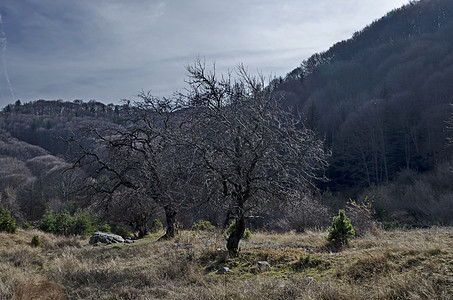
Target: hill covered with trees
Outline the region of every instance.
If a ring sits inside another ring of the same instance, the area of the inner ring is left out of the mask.
[[[285,77],[275,81],[287,104],[298,108],[305,116],[305,125],[314,130],[325,139],[326,144],[333,152],[328,173],[330,181],[325,187],[345,198],[370,196],[381,210],[402,210],[413,224],[424,224],[423,219],[432,215],[429,223],[446,219],[429,209],[452,212],[453,200],[449,185],[452,179],[449,170],[452,156],[446,140],[451,135],[446,123],[452,112],[453,88],[452,84],[453,74],[453,2],[446,0],[416,1],[390,12],[355,34],[351,39],[337,43],[325,52],[315,54],[303,62]]]

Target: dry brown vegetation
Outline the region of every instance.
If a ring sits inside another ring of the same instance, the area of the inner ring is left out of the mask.
[[[385,231],[376,231],[352,240],[349,246],[338,252],[332,252],[325,239],[326,232],[310,231],[303,233],[288,232],[284,234],[254,233],[249,241],[241,242],[241,251],[237,257],[228,257],[224,249],[225,241],[219,233],[183,231],[175,240],[156,242],[160,233],[138,241],[134,244],[95,246],[87,245],[88,238],[70,237],[60,237],[36,231],[20,231],[16,234],[0,233],[0,299],[453,299],[453,228],[433,228],[428,229]],[[43,243],[41,248],[32,247],[30,242],[35,233],[41,237]],[[260,270],[256,262],[266,260],[271,266],[271,270]],[[231,269],[227,275],[220,275],[215,272],[224,265]]]

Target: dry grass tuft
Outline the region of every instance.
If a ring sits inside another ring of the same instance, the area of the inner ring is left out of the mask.
[[[384,275],[393,267],[391,261],[392,255],[387,251],[379,251],[371,252],[365,251],[359,256],[339,270],[337,274],[338,277],[345,277],[354,283],[360,283],[370,279],[374,277]]]
[[[252,234],[251,242],[244,243],[244,248],[248,248],[252,247],[257,248],[265,248],[269,249],[276,248],[301,248],[308,247],[317,250],[325,249],[326,243],[326,238],[327,233],[322,231],[314,231],[308,230],[303,233],[297,233],[294,231],[283,233],[265,233],[261,232]]]
[[[8,300],[13,299],[15,290],[19,283],[24,281],[29,276],[28,272],[22,269],[14,267],[9,263],[4,263],[3,260],[0,266],[0,300]]]
[[[198,283],[202,283],[203,273],[200,265],[196,263],[195,258],[194,252],[190,250],[184,250],[182,251],[169,251],[166,257],[166,260],[159,264],[155,270],[155,273],[158,279],[166,281],[171,280],[181,280],[186,281],[192,284]]]
[[[13,299],[22,300],[35,300],[62,300],[66,299],[65,295],[59,285],[44,278],[36,276],[28,279],[20,283],[17,288]]]

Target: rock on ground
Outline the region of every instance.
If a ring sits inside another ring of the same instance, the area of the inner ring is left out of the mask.
[[[103,243],[109,244],[114,243],[123,243],[126,241],[120,236],[115,234],[104,232],[97,231],[92,234],[92,235],[89,241],[90,244]]]
[[[223,267],[217,271],[217,274],[226,274],[231,270],[227,267]]]
[[[263,270],[269,270],[271,269],[270,264],[266,261],[258,261],[258,266],[259,270],[265,271]]]

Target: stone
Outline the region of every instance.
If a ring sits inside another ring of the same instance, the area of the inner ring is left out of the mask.
[[[89,243],[95,245],[99,243],[111,244],[112,243],[123,243],[125,242],[123,238],[121,236],[110,233],[98,231],[97,231],[92,234]]]
[[[126,239],[125,238],[124,243],[134,243],[136,242],[130,239]]]
[[[258,266],[259,270],[263,271],[268,270],[270,270],[271,269],[270,264],[266,261],[258,261]]]
[[[306,277],[302,280],[308,285],[309,285],[313,283],[314,282],[314,278],[310,276]]]
[[[217,274],[226,274],[231,270],[227,267],[224,267],[222,268],[217,271]]]

